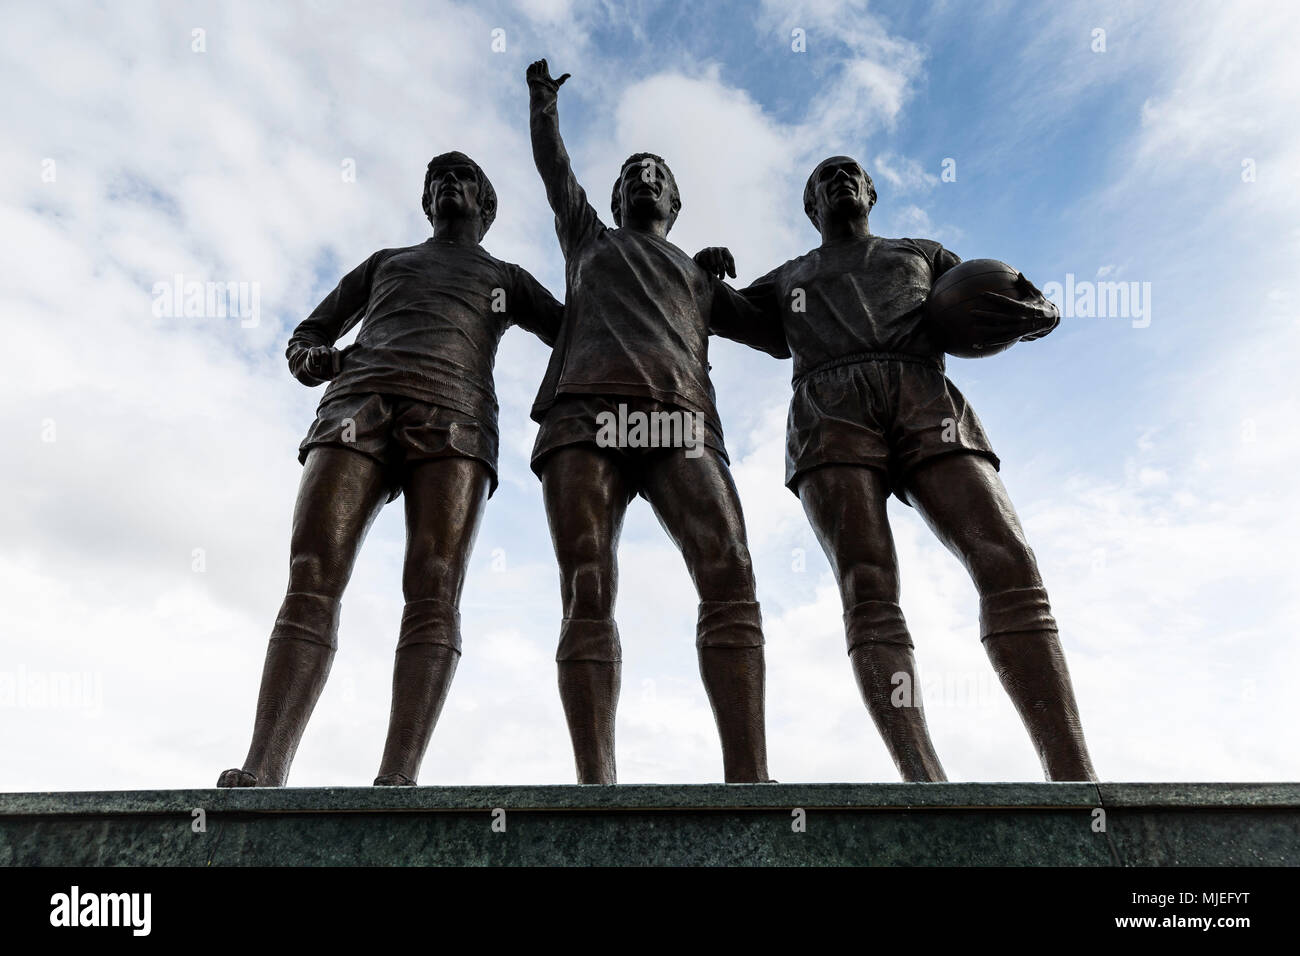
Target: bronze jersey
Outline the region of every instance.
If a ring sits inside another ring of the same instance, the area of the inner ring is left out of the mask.
[[[519,266],[496,259],[481,248],[442,243],[431,239],[411,247],[380,250],[345,276],[312,314],[296,328],[289,342],[289,354],[304,347],[330,345],[360,322],[356,342],[343,350],[340,374],[331,381],[320,404],[359,392],[401,396],[461,411],[496,431],[498,409],[492,374],[501,334],[514,323],[552,344],[559,330],[562,307],[532,276]]]
[[[933,240],[871,236],[827,243],[774,269],[739,293],[759,309],[758,315],[749,314],[750,343],[770,350],[778,334],[785,341],[786,354],[794,357],[793,375],[796,379],[829,362],[863,353],[889,353],[941,361],[943,350],[925,325],[923,309],[934,280],[962,260]],[[764,340],[759,327],[765,323],[769,326]],[[770,326],[779,317],[779,329]]]

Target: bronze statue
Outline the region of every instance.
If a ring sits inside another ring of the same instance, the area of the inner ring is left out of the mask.
[[[575,178],[558,129],[557,95],[568,74],[553,80],[543,59],[527,68],[533,157],[546,189],[566,267],[566,314],[531,415],[541,424],[531,462],[540,479],[560,573],[563,616],[557,656],[559,690],[570,730],[579,783],[615,783],[615,713],[620,683],[621,647],[613,614],[617,574],[616,550],[624,513],[634,496],[643,495],[683,555],[699,595],[697,650],[701,675],[719,728],[726,782],[766,782],[763,634],[741,506],[731,474],[709,375],[707,350],[710,331],[734,336],[740,297],[665,238],[682,204],[668,164],[652,153],[637,153],[624,162],[612,191],[613,229],[603,223]],[[696,424],[676,447],[640,447],[600,440],[601,423],[618,416]]]
[[[806,183],[803,207],[822,237],[820,246],[764,275],[741,293],[750,306],[732,321],[751,345],[794,360],[793,394],[788,417],[786,483],[800,501],[839,581],[848,649],[863,698],[905,781],[941,781],[947,779],[931,742],[919,696],[912,642],[901,612],[895,550],[885,511],[890,492],[917,509],[932,530],[969,570],[980,596],[982,643],[1032,737],[1048,780],[1078,781],[1095,779],[1056,625],[1035,559],[998,473],[1000,466],[976,414],[945,374],[943,347],[924,319],[925,302],[935,280],[961,260],[934,240],[885,238],[869,233],[868,217],[877,195],[871,179],[854,159],[836,155],[817,165]],[[987,292],[974,316],[992,343],[1039,338],[1058,325],[1059,311],[1024,279],[1021,299]],[[697,262],[719,278],[736,273],[728,250],[716,247],[697,253]],[[914,697],[901,708],[890,700],[901,679]]]
[[[293,520],[288,588],[267,649],[251,746],[242,767],[221,773],[218,787],[284,786],[299,741],[328,675],[335,651],[341,598],[366,532],[384,504],[405,493],[407,544],[402,583],[405,605],[396,652],[390,722],[376,785],[414,785],[462,649],[458,603],[483,508],[497,487],[498,428],[493,369],[499,339],[515,323],[553,344],[563,308],[529,273],[486,252],[479,243],[495,218],[497,199],[489,179],[469,157],[454,151],[435,157],[428,166],[421,201],[434,235],[416,246],[379,250],[350,273],[293,332],[286,354],[292,375],[308,387],[330,382],[298,455],[304,467]],[[340,351],[333,344],[360,322],[356,343]]]

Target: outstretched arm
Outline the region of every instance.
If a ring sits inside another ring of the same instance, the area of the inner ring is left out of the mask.
[[[710,331],[767,353],[777,358],[787,358],[791,355],[784,335],[779,298],[774,280],[775,271],[764,276],[742,291],[735,290],[723,280],[724,275],[736,276],[734,260],[729,250],[724,247],[709,247],[697,253],[693,260],[709,275],[713,288],[713,298],[710,319]]]
[[[334,290],[294,329],[285,352],[291,374],[304,385],[316,386],[337,376],[341,370],[342,354],[332,346],[362,319],[368,304],[374,270],[380,258],[379,251],[342,278]]]
[[[529,65],[526,74],[530,95],[530,134],[535,165],[543,181],[548,199],[556,218],[556,228],[562,251],[566,258],[594,230],[602,228],[599,218],[573,174],[569,158],[559,131],[557,105],[559,87],[570,77],[567,73],[554,80],[550,75],[546,60],[542,59]]]

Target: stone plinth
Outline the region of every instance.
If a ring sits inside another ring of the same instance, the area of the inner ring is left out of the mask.
[[[508,786],[69,792],[0,794],[0,865],[578,865],[715,864],[748,865],[1300,865],[1300,784],[945,784],[860,784]]]

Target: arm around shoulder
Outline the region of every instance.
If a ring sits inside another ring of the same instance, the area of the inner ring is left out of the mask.
[[[564,306],[529,273],[515,264],[512,268],[515,278],[507,307],[509,319],[512,323],[534,334],[549,346],[553,346],[558,335],[563,317]]]
[[[710,331],[767,353],[777,358],[789,358],[791,354],[785,335],[781,303],[773,270],[742,290],[736,290],[720,279],[711,276],[714,292]]]

